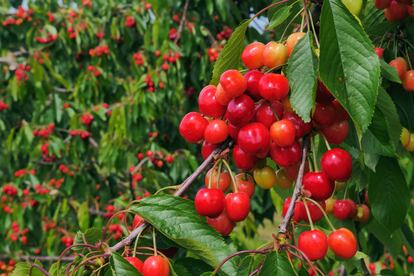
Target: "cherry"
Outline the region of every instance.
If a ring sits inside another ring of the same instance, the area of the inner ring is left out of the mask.
[[[304,254],[312,261],[318,260],[324,258],[327,252],[328,248],[328,241],[327,237],[325,233],[319,230],[312,230],[308,231],[305,231],[300,234],[298,240],[298,247],[302,252]]]
[[[156,256],[151,256],[145,260],[144,264],[143,265],[143,273],[142,271],[143,276],[168,276],[169,274],[169,265],[168,261],[164,258],[158,255]]]
[[[229,124],[228,127],[229,134],[230,136],[233,140],[233,141],[237,142],[237,139],[238,133],[240,129],[240,128],[231,124]]]
[[[352,159],[349,153],[343,149],[337,148],[329,150],[322,155],[321,161],[322,171],[326,173],[329,178],[335,181],[345,181],[351,176],[352,170]]]
[[[279,169],[276,173],[276,185],[281,188],[283,189],[287,189],[291,188],[291,187],[293,183],[288,177],[285,170],[283,169]]]
[[[390,21],[399,20],[397,21],[404,19],[405,15],[406,17],[407,11],[406,4],[400,3],[399,2],[395,0],[391,0],[391,2],[387,10],[389,11],[389,15],[387,19]]]
[[[279,100],[283,99],[288,95],[289,89],[289,84],[288,79],[284,76],[280,74],[269,73],[263,75],[259,82],[259,92],[262,97],[270,101]]]
[[[219,171],[215,168],[211,168],[207,173],[205,177],[205,185],[208,189],[209,185],[211,189],[219,189],[223,191],[224,192],[226,192],[230,186],[231,182],[231,180],[229,172],[225,171],[221,171],[219,174]]]
[[[287,178],[291,180],[291,181],[295,181],[297,177],[299,171],[300,165],[299,163],[296,164],[291,166],[287,166],[283,168],[286,174]],[[309,163],[307,162],[306,161],[304,171],[305,173],[309,171]]]
[[[289,120],[287,119],[283,119],[274,123],[273,123],[270,129],[270,136],[273,142],[277,145],[283,147],[292,145],[295,141],[296,132],[296,128],[295,125]]]
[[[384,9],[389,7],[391,0],[375,0],[375,7],[378,9]]]
[[[203,159],[206,159],[218,146],[219,145],[212,144],[205,141],[204,141],[201,148],[201,154]]]
[[[296,164],[301,160],[301,149],[300,145],[296,142],[289,146],[285,147],[281,147],[274,145],[271,146],[271,150],[270,152],[272,160],[274,161],[280,166],[286,167],[295,165]]]
[[[403,86],[405,90],[410,92],[414,92],[414,70],[410,70],[405,73],[403,81]]]
[[[378,47],[377,47],[374,49],[377,55],[381,60],[383,57],[384,48]]]
[[[283,119],[287,119],[291,121],[295,125],[296,129],[296,138],[300,138],[309,133],[312,129],[312,125],[309,123],[305,123],[299,116],[294,113],[290,112],[285,112],[283,118]]]
[[[317,102],[314,113],[312,117],[315,123],[320,126],[328,126],[334,123],[335,119],[336,111],[334,107],[331,104],[325,105],[318,103]]]
[[[250,123],[241,128],[238,134],[237,141],[241,149],[247,153],[255,155],[265,149],[269,148],[270,141],[270,137],[268,129],[261,123]]]
[[[317,94],[316,98],[316,102],[323,104],[327,104],[331,103],[334,99],[333,95],[331,93],[325,85],[319,80],[318,81]]]
[[[335,254],[337,256],[344,259],[349,259],[356,255],[357,249],[357,242],[356,238],[353,233],[349,230],[345,228],[340,228],[330,233],[328,240],[329,247]]]
[[[295,222],[300,222],[306,215],[304,207],[303,202],[299,201],[296,201],[294,208],[292,219]],[[291,197],[289,197],[285,199],[282,212],[282,215],[284,218],[287,212],[291,201]]]
[[[219,215],[223,210],[225,206],[225,199],[223,191],[219,189],[215,189],[201,188],[197,193],[194,201],[195,207],[198,213],[203,216],[215,217]]]
[[[330,198],[325,201],[325,211],[328,213],[332,213],[333,211],[334,205],[336,201],[336,199],[334,198]]]
[[[195,143],[203,139],[204,134],[204,130],[205,130],[208,124],[208,122],[203,116],[196,112],[190,112],[183,117],[179,126],[179,131],[181,135],[187,142],[191,143]]]
[[[256,168],[253,172],[253,176],[255,181],[257,185],[264,189],[269,189],[273,187],[276,183],[277,180],[275,171],[270,167],[269,166],[265,166],[262,168]]]
[[[241,149],[239,145],[236,144],[233,149],[233,157],[235,164],[239,169],[246,170],[251,170],[254,166],[257,160],[257,159],[254,155],[246,153],[246,152]]]
[[[237,188],[239,192],[243,192],[247,194],[250,198],[253,196],[255,188],[254,183],[252,176],[246,173],[241,173],[235,176],[236,184]]]
[[[407,6],[406,4],[407,9],[407,13],[410,17],[414,18],[414,15],[413,6],[412,6],[408,4]]]
[[[226,110],[225,106],[221,105],[220,103],[216,101],[216,87],[212,85],[208,85],[202,89],[199,95],[198,100],[199,109],[201,113],[207,116],[213,117],[215,118],[219,118],[223,116]]]
[[[349,124],[347,120],[337,122],[333,124],[322,129],[322,132],[325,137],[330,144],[341,144],[345,140],[348,135],[349,131]]]
[[[241,58],[245,66],[249,69],[255,69],[259,68],[263,66],[263,52],[265,48],[264,44],[260,42],[255,42],[251,43],[245,47],[242,53]]]
[[[343,199],[345,200],[336,200],[333,207],[333,216],[339,220],[346,220],[351,218],[355,215],[356,211],[356,206],[355,204],[352,200],[348,199]]]
[[[222,105],[224,106],[228,106],[227,105],[233,97],[224,90],[221,84],[218,84],[216,90],[215,97],[217,102]]]
[[[132,228],[134,229],[141,225],[144,221],[143,218],[138,215],[134,215],[133,221],[132,224]]]
[[[210,122],[205,129],[204,134],[204,138],[206,142],[213,144],[218,144],[226,140],[228,136],[228,127],[226,123],[222,120],[217,119],[210,121]]]
[[[261,97],[259,91],[259,82],[261,78],[264,74],[258,70],[249,70],[244,76],[247,82],[247,92],[251,97],[255,99],[259,99]]]
[[[354,218],[355,220],[363,223],[367,222],[370,218],[370,212],[371,214],[369,207],[365,204],[361,204],[357,206],[357,210]]]
[[[311,197],[316,200],[320,201],[321,200],[325,200],[331,196],[334,190],[334,183],[322,172],[309,172],[304,175],[303,180],[303,185],[304,189],[305,189],[311,193]]]
[[[307,200],[306,205],[308,208],[311,220],[313,221],[311,222],[316,222],[322,219],[324,215],[321,209],[325,209],[325,202],[321,201],[322,202],[318,202],[321,207],[320,209],[315,203],[308,201]],[[304,221],[309,222],[309,218],[306,211],[305,205],[303,205],[304,210],[302,212]]]
[[[268,43],[267,43],[263,51],[263,63],[266,67],[271,68],[275,68],[280,66],[286,63],[288,56],[288,51],[286,46],[280,43],[279,43],[272,41]]]
[[[250,201],[249,197],[246,193],[242,192],[233,192],[235,193],[230,193],[226,195],[225,200],[225,205],[226,211],[228,216],[231,221],[236,222],[242,221],[248,216],[250,209]]]
[[[144,264],[139,258],[135,257],[125,257],[125,259],[141,273],[143,273],[143,266]]]
[[[401,57],[397,57],[389,62],[389,65],[393,67],[397,70],[398,75],[401,80],[403,80],[406,73],[408,69],[408,67],[407,63],[405,59]]]
[[[336,121],[348,120],[349,118],[349,114],[347,112],[339,102],[338,100],[335,100],[331,102],[331,104],[335,110],[336,111],[336,115],[335,117]]]
[[[305,33],[303,32],[295,32],[297,33],[293,33],[287,38],[286,45],[288,53],[288,56],[290,56],[299,40],[305,36]]]
[[[268,128],[270,128],[270,127],[276,120],[277,119],[273,110],[269,104],[267,103],[262,103],[257,110],[255,116],[255,120],[263,124]]]
[[[211,218],[207,217],[207,223],[223,236],[228,236],[232,231],[235,225],[235,223],[229,219],[227,215],[226,210],[222,210],[224,211],[218,216],[214,218]]]
[[[255,113],[255,106],[254,102],[250,97],[246,95],[241,96],[233,99],[229,102],[227,107],[226,118],[235,126],[240,126],[244,125],[250,121],[254,117]]]
[[[247,87],[247,82],[243,75],[238,71],[233,69],[225,71],[221,76],[220,79],[220,83],[225,92],[229,97],[230,99],[233,98],[240,96],[243,94]]]

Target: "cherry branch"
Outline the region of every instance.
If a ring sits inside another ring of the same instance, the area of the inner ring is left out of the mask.
[[[51,262],[58,261],[62,261],[66,262],[73,261],[75,257],[73,256],[67,256],[63,257],[55,256],[37,256],[29,255],[26,255],[22,256],[17,256],[17,260],[18,259],[22,261],[37,261],[35,260],[42,261]],[[11,256],[5,255],[0,255],[0,260],[7,260],[12,259]]]
[[[189,4],[189,0],[186,0],[185,4],[184,5],[182,17],[178,28],[176,38],[175,37],[174,42],[176,45],[181,36],[181,34],[183,30],[185,21],[186,21],[186,17]]]

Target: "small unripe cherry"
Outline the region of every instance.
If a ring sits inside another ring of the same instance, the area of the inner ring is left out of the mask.
[[[288,56],[288,51],[286,46],[280,43],[279,43],[272,41],[268,43],[267,43],[263,51],[263,63],[266,67],[271,68],[279,67],[280,66],[286,63]]]
[[[328,213],[332,213],[333,211],[334,205],[336,201],[336,199],[334,198],[330,198],[325,201],[325,211]]]
[[[279,169],[276,173],[276,185],[281,188],[283,189],[287,189],[291,188],[291,187],[293,183],[287,176],[286,171],[283,169]]]
[[[251,43],[245,47],[242,53],[241,58],[245,66],[249,69],[257,69],[263,66],[263,54],[265,47],[263,43],[259,42],[254,42],[252,43]]]
[[[287,38],[286,45],[288,53],[288,55],[289,57],[292,53],[295,47],[299,40],[303,38],[305,35],[305,33],[303,32],[295,32],[297,33],[293,33]]]
[[[357,206],[357,210],[354,218],[355,220],[363,223],[367,222],[370,218],[370,211],[369,207],[365,204],[361,204]]]
[[[273,187],[276,184],[277,180],[275,171],[270,167],[269,166],[265,166],[262,168],[258,168],[254,169],[253,174],[254,179],[257,185],[264,189],[269,189]]]

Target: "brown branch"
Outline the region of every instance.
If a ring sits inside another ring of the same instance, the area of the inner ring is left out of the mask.
[[[92,147],[97,148],[99,147],[96,141],[91,137],[89,137],[89,143],[90,143]]]
[[[51,274],[45,269],[39,265],[35,263],[30,263],[31,267],[30,272],[29,270],[29,275],[32,275],[32,270],[34,267],[41,271],[44,275],[49,276],[51,276]]]
[[[186,19],[189,4],[189,0],[186,0],[185,4],[184,5],[182,17],[177,32],[176,39],[175,37],[174,42],[176,45],[181,36],[181,34],[183,30]]]
[[[59,261],[57,260],[66,262],[73,261],[75,257],[73,256],[69,256],[60,258],[59,256],[39,256],[29,255],[25,255],[23,256],[19,256],[15,257],[19,260],[24,261],[37,261],[35,260],[42,261],[50,262]],[[6,255],[0,255],[0,260],[6,260],[15,259],[10,256]]]

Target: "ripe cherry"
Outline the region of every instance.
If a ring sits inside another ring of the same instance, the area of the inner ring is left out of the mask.
[[[391,0],[375,0],[375,7],[378,9],[384,9],[389,7]]]
[[[347,120],[343,120],[345,121],[340,121],[333,124],[322,129],[322,132],[325,137],[330,144],[340,144],[345,140],[348,135],[349,131],[349,124]]]
[[[348,199],[343,199],[345,200],[336,200],[333,207],[333,216],[339,220],[346,220],[351,218],[355,215],[356,211],[356,206],[354,202],[352,200]]]
[[[226,211],[228,216],[231,221],[236,222],[242,221],[248,216],[250,209],[250,201],[249,197],[246,193],[242,192],[233,192],[235,193],[230,193],[226,195],[225,200],[225,205]]]
[[[320,208],[314,203],[310,201],[306,201],[306,204],[307,207],[309,211],[310,217],[312,221],[312,222],[316,222],[322,219],[324,215],[321,209],[325,209],[325,202],[322,201],[317,203],[319,204],[321,208]],[[305,203],[303,203],[303,207],[304,209],[302,212],[304,221],[309,222],[309,218],[306,211],[305,204]]]
[[[233,69],[225,71],[221,76],[220,79],[220,83],[225,92],[229,97],[230,99],[233,98],[240,96],[243,94],[247,87],[247,82],[243,75],[238,71]]]
[[[293,183],[287,176],[285,169],[279,169],[276,173],[276,185],[281,188],[283,189],[287,189],[291,188],[291,187]]]
[[[264,189],[269,189],[273,187],[276,183],[277,180],[275,171],[270,167],[269,166],[265,166],[262,168],[256,168],[253,172],[253,176],[255,181],[257,185]]]
[[[168,276],[169,274],[169,265],[168,261],[164,258],[158,255],[156,256],[151,256],[145,260],[144,264],[143,265],[143,276]]]
[[[374,49],[377,55],[381,60],[383,57],[384,48],[378,47],[377,47]]]
[[[305,231],[300,234],[298,240],[298,248],[312,261],[318,260],[324,258],[327,252],[328,248],[328,241],[327,237],[325,233],[319,230],[312,230],[308,231]]]
[[[241,58],[245,66],[249,69],[255,69],[259,68],[263,66],[263,52],[265,48],[264,44],[260,42],[255,42],[251,43],[245,47],[242,53]]]
[[[358,246],[357,245],[357,241],[355,235],[349,230],[345,228],[340,228],[330,233],[328,240],[329,247],[335,254],[337,256],[344,259],[348,259],[352,258],[356,254]]]
[[[241,128],[238,134],[237,142],[242,150],[249,154],[255,155],[260,152],[264,149],[268,149],[270,142],[270,137],[268,129],[264,125],[260,123],[250,123]]]
[[[407,72],[408,68],[408,67],[407,63],[405,59],[401,57],[397,57],[389,62],[389,65],[395,68],[400,79],[403,80],[406,72]]]
[[[300,145],[296,142],[289,146],[285,147],[281,147],[274,145],[271,146],[271,150],[270,152],[272,160],[276,162],[279,166],[285,167],[292,166],[298,163],[301,159],[301,149]]]
[[[288,53],[288,56],[290,56],[299,40],[305,36],[305,33],[303,32],[295,32],[297,33],[293,33],[287,38],[286,45]]]
[[[216,87],[212,85],[208,85],[202,89],[199,95],[198,100],[199,109],[202,114],[215,118],[219,118],[223,116],[227,108],[218,102],[217,103],[215,93],[216,95]]]
[[[338,100],[335,100],[331,102],[331,104],[334,108],[336,112],[336,116],[335,117],[336,121],[340,121],[347,120],[349,119],[349,115],[342,105],[340,104]]]
[[[304,175],[303,180],[303,188],[310,192],[312,198],[319,201],[321,200],[325,200],[331,196],[334,190],[334,183],[322,172],[309,172]]]
[[[404,19],[407,13],[407,11],[406,4],[400,3],[396,0],[391,0],[391,2],[387,10],[388,10],[389,16],[386,18],[390,21],[393,21],[397,20],[398,21]]]
[[[309,133],[312,129],[312,125],[309,123],[305,123],[299,116],[294,113],[290,112],[285,112],[283,118],[283,119],[287,119],[291,121],[295,125],[296,129],[296,138],[300,138]]]
[[[261,97],[259,91],[259,82],[261,78],[264,74],[261,71],[257,70],[249,70],[244,76],[247,82],[247,93],[254,99],[258,99]]]
[[[231,180],[229,172],[225,171],[221,171],[219,174],[219,171],[215,168],[211,168],[207,173],[205,177],[205,185],[208,189],[209,185],[211,189],[219,189],[223,191],[224,192],[226,192],[230,186],[231,182]]]
[[[295,222],[300,222],[306,215],[303,203],[302,201],[296,201],[294,208],[292,219]],[[282,212],[282,213],[283,218],[286,214],[288,210],[289,206],[291,202],[291,197],[289,197],[285,199]]]
[[[270,136],[273,142],[277,145],[281,147],[289,146],[293,144],[295,141],[296,134],[296,130],[295,126],[290,120],[286,119],[282,119],[282,120],[276,122],[271,125],[270,132]]]
[[[272,127],[271,126],[277,119],[273,110],[271,106],[267,103],[264,103],[260,105],[256,112],[255,116],[255,120],[263,124],[268,128]]]
[[[322,127],[331,125],[335,120],[336,111],[334,107],[330,104],[325,105],[318,103],[317,102],[315,109],[315,111],[312,117],[314,121],[317,125],[322,126]]]
[[[223,210],[225,206],[225,197],[223,191],[219,189],[215,189],[201,188],[197,193],[194,201],[195,207],[198,213],[203,216],[215,217],[219,215]]]
[[[214,218],[211,218],[207,217],[207,223],[223,236],[228,236],[232,231],[235,225],[235,223],[229,219],[227,215],[226,210],[222,210],[224,211],[218,216]]]
[[[206,128],[208,124],[208,122],[203,116],[196,112],[190,112],[184,116],[179,126],[179,131],[181,135],[187,142],[191,143],[195,143],[203,139],[204,135],[204,131]]]
[[[210,121],[210,122],[205,129],[204,134],[204,138],[206,142],[213,144],[218,144],[226,140],[228,136],[228,127],[226,123],[222,120],[217,119]]]
[[[254,166],[257,160],[257,159],[254,155],[247,153],[243,150],[241,149],[239,145],[236,144],[233,149],[233,157],[235,164],[239,169],[246,170],[246,171],[251,170]]]
[[[125,259],[141,273],[143,273],[143,266],[144,264],[139,258],[135,257],[125,257]]]
[[[326,104],[324,105],[331,103],[334,99],[333,95],[331,93],[328,89],[322,82],[318,80],[317,94],[316,98],[316,102],[323,104]]]
[[[322,171],[326,173],[329,178],[335,181],[346,181],[351,176],[352,170],[352,159],[349,153],[343,149],[337,148],[329,150],[322,155],[321,161]]]
[[[222,84],[218,84],[216,90],[215,97],[217,102],[222,105],[226,107],[227,105],[233,97],[225,91],[221,85]]]
[[[268,43],[267,43],[263,51],[263,63],[266,67],[271,68],[275,68],[282,65],[286,63],[288,56],[288,51],[286,46],[280,43],[279,43],[272,41]]]
[[[254,183],[252,176],[246,173],[241,173],[235,176],[236,184],[238,191],[238,192],[242,192],[246,193],[249,197],[252,197],[254,193],[255,188]]]
[[[241,128],[233,125],[234,124],[229,124],[228,126],[229,136],[234,140],[232,141],[237,142],[237,139],[238,133],[240,129]]]
[[[241,126],[251,121],[255,114],[255,105],[253,100],[249,96],[245,95],[242,95],[233,99],[229,102],[227,107],[226,118],[235,126]]]
[[[203,159],[206,159],[218,146],[219,145],[212,144],[205,141],[204,141],[201,148],[201,154]]]
[[[289,84],[288,79],[284,76],[280,74],[269,73],[263,75],[259,82],[259,92],[262,97],[270,101],[279,100],[283,99],[288,95],[289,89]]]
[[[414,92],[414,70],[410,70],[405,73],[403,81],[403,86],[405,90],[410,92]]]
[[[143,222],[144,224],[144,219],[138,215],[134,215],[133,221],[132,224],[132,228],[134,229],[141,225]]]

